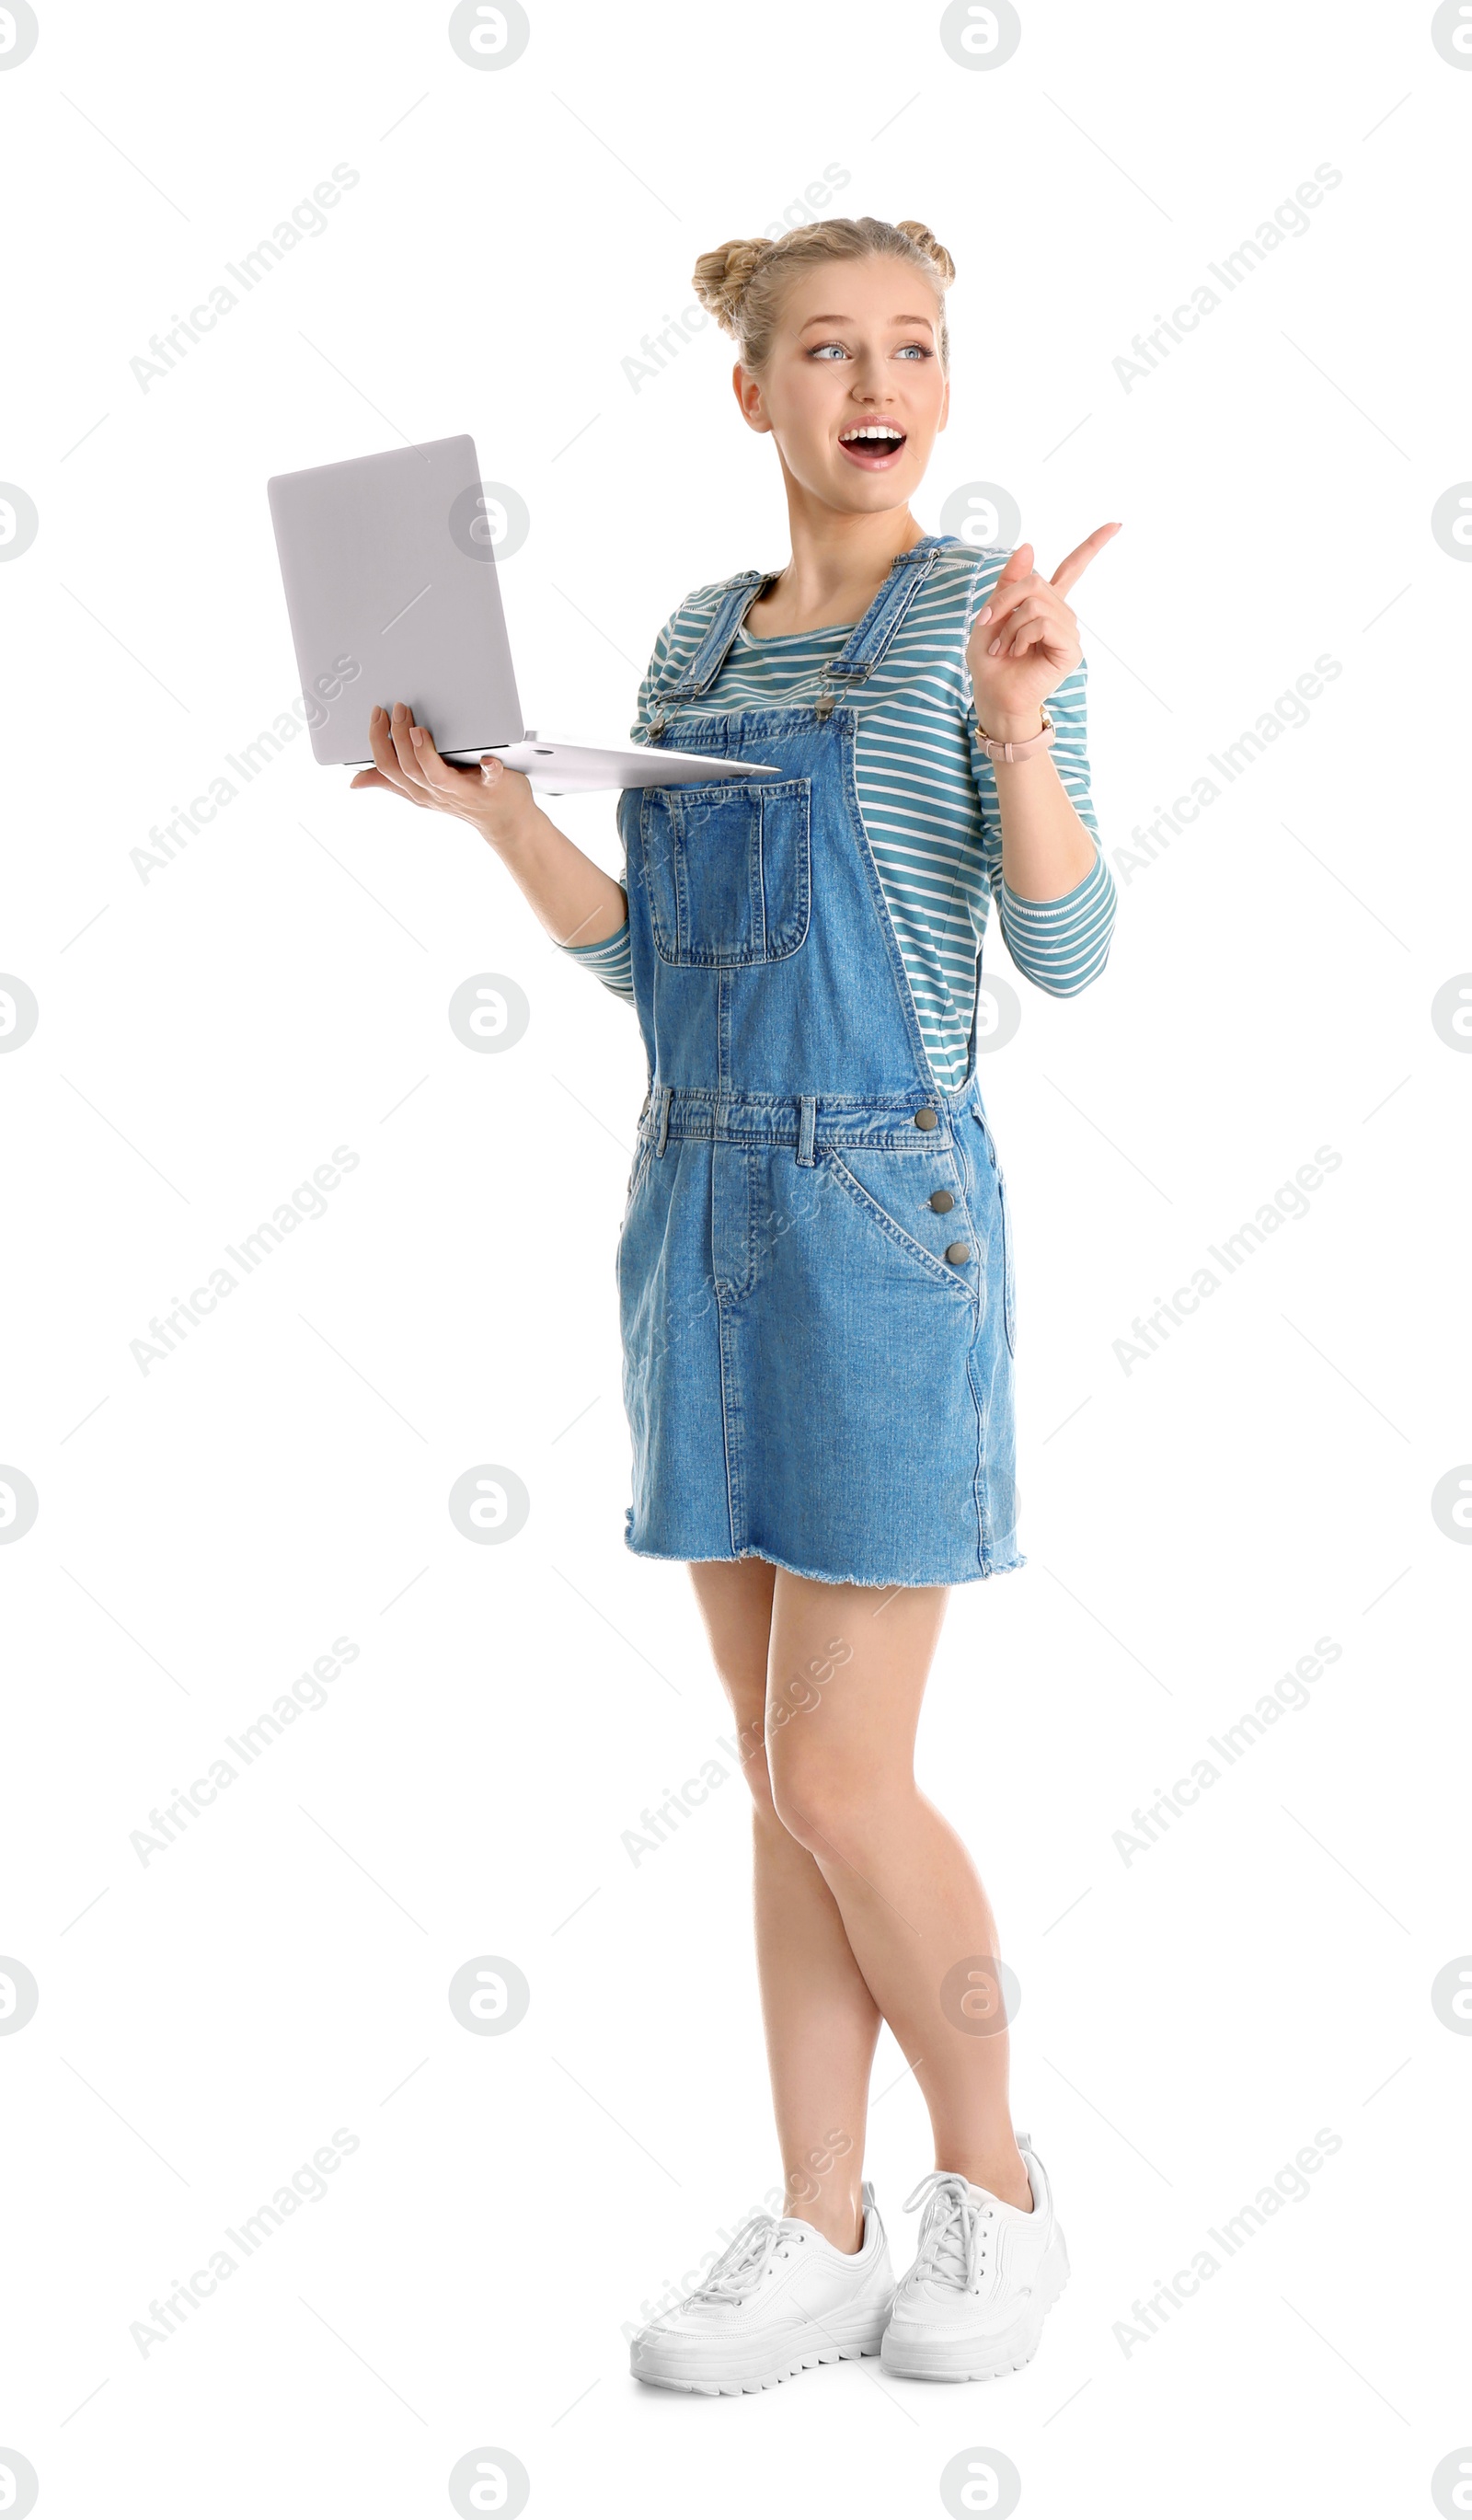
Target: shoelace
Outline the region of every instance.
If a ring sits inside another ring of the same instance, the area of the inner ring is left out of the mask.
[[[694,2298],[718,2301],[739,2301],[762,2280],[775,2250],[789,2243],[793,2237],[771,2215],[762,2214],[744,2225],[696,2289]]]
[[[991,2203],[978,2203],[970,2193],[967,2182],[958,2174],[933,2172],[919,2182],[905,2203],[905,2211],[913,2211],[925,2199],[925,2213],[920,2229],[916,2262],[907,2281],[916,2281],[928,2276],[966,2291],[976,2290],[984,2264],[987,2235],[984,2227],[995,2217]]]

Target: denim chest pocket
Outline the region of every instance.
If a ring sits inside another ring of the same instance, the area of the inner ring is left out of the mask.
[[[802,947],[808,932],[811,904],[811,780],[716,782],[642,791],[640,835],[651,929],[657,955],[666,964],[727,968],[781,961]]]

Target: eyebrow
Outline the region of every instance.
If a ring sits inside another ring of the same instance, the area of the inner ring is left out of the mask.
[[[805,331],[815,324],[847,324],[859,320],[852,316],[841,314],[820,314],[805,320],[799,331]],[[914,314],[902,314],[889,319],[894,324],[918,324],[933,329],[933,317]]]

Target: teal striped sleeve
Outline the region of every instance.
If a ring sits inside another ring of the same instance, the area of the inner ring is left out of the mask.
[[[616,995],[633,1005],[635,998],[632,970],[629,922],[626,916],[621,927],[608,936],[587,944],[564,944],[558,949],[588,969]],[[668,654],[674,614],[659,633],[638,695],[635,723],[629,729],[630,741],[642,741],[652,713],[653,691]],[[627,868],[620,879],[626,885]]]
[[[1087,749],[1087,658],[1081,661],[1048,698],[1047,708],[1058,731],[1050,755],[1066,791],[1095,845],[1093,868],[1068,892],[1046,902],[1021,897],[1006,884],[1002,869],[1002,834],[994,766],[975,741],[975,711],[970,715],[972,769],[981,803],[987,870],[1004,938],[1016,968],[1048,994],[1065,998],[1080,993],[1106,966],[1118,900],[1113,877],[1101,849]],[[966,631],[1001,571],[999,567],[977,571]]]
[[[621,927],[608,937],[585,945],[563,944],[558,949],[589,969],[615,994],[633,1005],[634,1001],[629,921],[626,916]]]

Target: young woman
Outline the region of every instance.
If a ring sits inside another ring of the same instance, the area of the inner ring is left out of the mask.
[[[1028,2361],[1068,2266],[1046,2171],[1007,2107],[1008,2046],[996,1922],[966,1849],[914,1780],[912,1745],[950,1587],[1022,1565],[1014,1532],[1013,1281],[1004,1184],[976,1078],[977,972],[991,902],[1016,967],[1050,994],[1072,995],[1104,967],[1115,905],[1089,794],[1083,654],[1066,593],[1117,526],[1102,525],[1045,580],[1027,544],[1006,554],[921,529],[909,509],[949,413],[948,253],[919,223],[836,219],[702,255],[693,286],[738,347],[733,382],[745,426],[774,439],[788,504],[791,560],[694,590],[661,630],[640,696],[635,737],[751,763],[751,776],[622,794],[623,884],[600,871],[548,820],[524,779],[488,758],[477,773],[447,766],[402,705],[374,715],[374,768],[353,780],[472,821],[499,854],[552,934],[636,1008],[649,1066],[617,1264],[635,1480],[625,1539],[636,1553],[685,1559],[741,1740],[752,1797],[757,1952],[786,2212],[751,2221],[687,2298],[653,2319],[631,2349],[634,2373],[652,2384],[721,2395],[771,2385],[816,2362],[880,2351],[886,2368],[919,2379],[988,2378]],[[869,2074],[882,2018],[910,2061],[932,2119],[936,2163],[908,2202],[925,2207],[914,2265],[897,2287],[863,2156]]]

